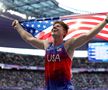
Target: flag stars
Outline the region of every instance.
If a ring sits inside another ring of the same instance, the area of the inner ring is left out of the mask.
[[[42,21],[39,21],[39,23],[42,23]]]
[[[29,27],[29,24],[26,24],[27,27]]]
[[[33,30],[31,28],[30,33],[33,33]]]
[[[45,21],[45,23],[50,23],[47,21]]]
[[[24,26],[24,24],[22,23],[20,24]]]
[[[52,21],[49,23],[53,24],[55,22]]]
[[[37,27],[40,28],[42,26],[38,24]]]
[[[31,27],[34,27],[34,24],[32,24]]]
[[[35,33],[38,33],[38,30],[36,30]]]
[[[43,28],[46,28],[45,24],[44,26],[43,24]]]

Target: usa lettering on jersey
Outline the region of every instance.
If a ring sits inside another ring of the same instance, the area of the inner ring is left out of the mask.
[[[59,54],[49,54],[51,55],[47,55],[47,58],[48,62],[54,62],[59,61],[60,62],[61,61],[60,56]]]

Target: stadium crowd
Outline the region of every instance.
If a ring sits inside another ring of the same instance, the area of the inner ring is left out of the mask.
[[[0,55],[0,63],[9,64],[14,64],[24,66],[22,65],[31,66],[44,66],[44,59],[43,61],[44,57],[38,56],[28,55],[24,55],[11,53],[7,53],[1,52]],[[86,58],[75,58],[73,59],[73,63],[72,67],[75,68],[89,68],[87,69],[92,68],[108,68],[108,67],[107,63],[97,62],[98,63],[94,62],[87,61],[89,60]]]
[[[40,88],[44,87],[44,83],[45,85],[44,80],[44,76],[43,72],[39,71],[33,71],[21,70],[23,71],[19,70],[0,70],[0,87],[18,87],[25,88],[29,89],[30,87],[30,89],[35,88],[41,87]]]
[[[11,53],[2,53],[4,52],[0,53],[0,63],[9,64],[15,64],[23,66],[23,65],[30,66],[43,66],[44,64],[44,62],[43,57],[38,56],[24,55],[17,54]]]
[[[108,63],[106,62],[107,63],[103,62],[92,62],[87,59],[89,58],[74,58],[73,61],[73,67],[76,68],[88,68],[86,69],[92,68],[96,68],[94,69],[101,68],[108,68]],[[76,65],[76,63],[77,63],[77,64]]]
[[[44,71],[38,70],[18,70],[14,69],[6,70],[1,68],[0,71],[0,88],[5,87],[20,87],[24,89],[25,90],[34,90],[36,88],[44,88],[45,84],[44,77]],[[89,90],[91,88],[93,89],[98,88],[102,88],[97,90],[108,90],[105,88],[108,88],[108,80],[107,75],[108,77],[108,72],[104,71],[105,72],[77,72],[73,73],[72,81],[74,85],[75,89],[76,90]],[[1,52],[0,55],[0,63],[7,64],[12,64],[19,65],[24,66],[22,65],[33,66],[40,66],[44,67],[44,62],[43,57],[38,56],[22,55],[15,54],[9,53],[5,53]],[[98,63],[90,62],[86,59],[88,58],[74,58],[73,61],[73,68],[88,68],[86,69],[95,68],[108,68],[107,63]],[[101,89],[104,88],[106,89]]]

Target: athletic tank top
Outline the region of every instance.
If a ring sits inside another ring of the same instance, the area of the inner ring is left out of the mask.
[[[57,46],[53,46],[53,44],[50,44],[48,48],[46,49],[45,60],[45,75],[47,90],[58,90],[57,88],[66,86],[69,82],[70,84],[71,76],[71,71],[72,61],[68,55],[64,47],[64,43],[60,44],[62,45]]]

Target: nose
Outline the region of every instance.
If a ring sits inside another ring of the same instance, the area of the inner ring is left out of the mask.
[[[54,25],[51,31],[55,31],[53,30],[57,29]]]
[[[56,26],[53,26],[53,29],[56,29]]]

